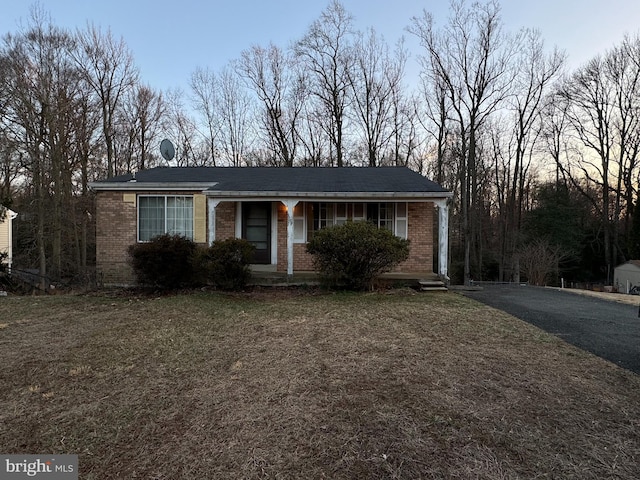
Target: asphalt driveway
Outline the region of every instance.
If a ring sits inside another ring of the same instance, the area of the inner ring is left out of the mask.
[[[557,336],[574,345],[615,363],[640,375],[640,322],[638,305],[624,304],[549,288],[513,285],[483,285],[483,290],[463,291],[459,293],[506,312]]]

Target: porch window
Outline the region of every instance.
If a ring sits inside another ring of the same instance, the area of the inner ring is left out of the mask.
[[[394,203],[373,203],[367,205],[367,219],[379,227],[394,232]]]
[[[408,234],[408,206],[406,202],[395,203],[395,227],[394,234],[399,237],[407,240]]]
[[[314,216],[314,230],[316,231],[324,228],[330,226],[334,225],[335,219],[334,212],[335,208],[335,204],[321,203],[316,203],[313,210]]]
[[[305,232],[305,202],[298,202],[294,208],[293,214],[294,228],[294,243],[305,243],[306,239]]]
[[[165,234],[180,235],[193,240],[193,196],[138,196],[138,241],[143,242],[149,241],[156,236]]]
[[[349,217],[349,204],[343,203],[335,204],[335,225],[342,225],[348,221]]]
[[[314,232],[326,227],[334,225],[341,225],[349,221],[361,221],[368,220],[380,228],[387,229],[397,236],[407,239],[407,226],[408,208],[406,202],[396,203],[392,202],[374,203],[344,203],[314,203],[305,208],[307,228],[307,239],[312,238]]]

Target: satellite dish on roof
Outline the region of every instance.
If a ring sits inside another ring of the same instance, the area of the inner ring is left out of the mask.
[[[174,146],[170,140],[166,139],[164,139],[160,144],[160,151],[162,156],[165,160],[169,161],[173,159],[175,155],[175,150]]]

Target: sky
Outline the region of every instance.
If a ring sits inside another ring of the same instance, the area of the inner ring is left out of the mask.
[[[158,90],[179,88],[187,92],[190,75],[198,67],[219,71],[232,60],[239,58],[242,51],[254,45],[266,46],[271,43],[284,48],[303,36],[311,24],[329,4],[328,0],[41,0],[39,4],[50,14],[55,25],[73,30],[91,23],[110,30],[116,38],[122,37],[132,52],[143,82]],[[625,33],[635,34],[640,32],[640,0],[500,0],[505,29],[514,32],[523,27],[539,29],[549,49],[556,45],[568,54],[569,67],[574,68],[621,42]],[[405,37],[410,56],[407,66],[407,75],[418,75],[417,57],[420,53],[417,40],[405,30],[414,16],[421,16],[423,9],[432,12],[439,24],[445,23],[449,13],[449,0],[342,0],[343,7],[354,17],[356,29],[363,30],[374,28],[392,47],[400,37]],[[18,31],[29,17],[31,2],[27,0],[0,0],[0,35]]]

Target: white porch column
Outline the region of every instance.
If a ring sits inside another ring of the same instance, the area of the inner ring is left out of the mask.
[[[448,226],[449,220],[449,207],[447,203],[447,199],[436,200],[435,203],[438,207],[438,226],[439,224],[438,238],[439,246],[438,251],[439,255],[438,266],[438,272],[445,280],[449,281],[448,270],[448,247],[449,241],[448,236],[449,230]]]
[[[216,208],[221,201],[214,198],[208,197],[208,231],[209,245],[212,245],[215,240],[216,230]]]
[[[287,275],[289,276],[293,275],[294,251],[293,253],[294,243],[294,208],[300,202],[297,200],[287,199],[282,201],[286,208],[287,214]]]

